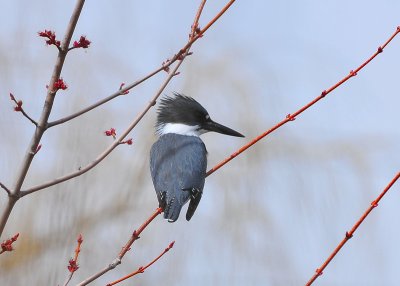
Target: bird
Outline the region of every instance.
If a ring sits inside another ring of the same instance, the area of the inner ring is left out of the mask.
[[[207,150],[205,145],[199,136],[204,133],[212,131],[227,135],[238,137],[245,137],[241,133],[213,121],[205,108],[193,98],[179,93],[174,92],[172,96],[165,96],[161,99],[157,112],[156,133],[159,137],[157,141],[152,145],[150,152],[150,170],[153,183],[159,204],[164,213],[164,218],[171,222],[175,222],[179,217],[182,207],[190,200],[186,215],[187,222],[192,218],[201,199],[205,182],[207,163]]]

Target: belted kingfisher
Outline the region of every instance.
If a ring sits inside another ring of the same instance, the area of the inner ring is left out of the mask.
[[[244,137],[243,135],[231,129],[213,121],[211,119],[206,109],[191,97],[185,96],[175,92],[173,97],[167,96],[162,99],[158,110],[158,114],[156,126],[156,132],[160,138],[153,144],[150,154],[150,167],[152,179],[160,206],[164,212],[164,218],[171,222],[177,221],[182,207],[190,200],[186,215],[186,220],[189,221],[193,215],[201,199],[206,176],[207,158],[207,151],[203,141],[198,137],[202,134],[211,131],[227,135],[239,137]]]

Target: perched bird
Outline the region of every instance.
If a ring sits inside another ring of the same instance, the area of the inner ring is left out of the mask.
[[[156,127],[156,132],[160,138],[153,144],[150,154],[150,167],[152,179],[160,206],[164,212],[164,218],[171,222],[177,221],[183,205],[190,201],[186,216],[186,220],[190,220],[194,213],[201,199],[206,176],[207,158],[207,151],[203,141],[198,137],[202,134],[211,131],[227,135],[239,137],[244,137],[243,135],[227,127],[212,121],[206,109],[195,100],[193,98],[182,95],[175,92],[173,97],[167,96],[162,99],[159,106]]]

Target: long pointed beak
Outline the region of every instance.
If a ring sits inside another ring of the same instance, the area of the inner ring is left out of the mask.
[[[245,136],[238,132],[232,129],[218,123],[211,120],[207,122],[206,126],[203,128],[209,131],[212,131],[223,134],[231,136],[240,137],[245,137]]]

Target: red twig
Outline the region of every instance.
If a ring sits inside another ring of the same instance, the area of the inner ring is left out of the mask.
[[[1,254],[8,251],[13,251],[14,249],[12,244],[17,240],[19,236],[19,232],[12,237],[11,238],[6,240],[1,243],[1,247],[0,254]]]
[[[81,250],[81,245],[83,241],[82,235],[80,233],[77,239],[77,246],[75,249],[75,253],[74,258],[71,258],[67,267],[69,272],[70,272],[64,284],[64,286],[68,285],[73,275],[79,268],[78,261],[78,257]]]
[[[170,243],[167,248],[165,248],[163,252],[159,254],[156,258],[151,261],[150,263],[143,267],[143,266],[140,267],[135,271],[119,279],[108,284],[107,285],[107,286],[111,286],[130,278],[138,274],[144,273],[144,271],[156,262],[166,253],[174,246],[175,241],[174,241]]]
[[[157,208],[153,214],[136,230],[132,233],[132,235],[130,239],[125,245],[122,249],[118,256],[119,259],[122,259],[126,253],[127,252],[131,249],[132,244],[140,237],[140,235],[145,229],[158,215],[162,213],[162,209],[161,208]]]
[[[81,245],[83,241],[83,240],[81,233],[78,237],[77,242],[77,246],[75,250],[75,255],[73,259],[73,262],[74,260],[76,265],[77,263],[78,257],[80,252],[81,246]],[[73,270],[75,269],[69,269],[70,272],[76,271],[78,269]]]
[[[227,163],[252,146],[262,139],[282,126],[287,123],[296,119],[296,117],[312,106],[334,90],[352,77],[356,76],[358,72],[373,60],[378,54],[382,53],[384,48],[389,44],[398,33],[400,33],[400,25],[396,30],[384,44],[378,48],[374,54],[358,67],[354,70],[351,70],[349,74],[328,89],[322,91],[320,95],[310,102],[293,113],[288,115],[281,121],[274,126],[258,136],[225,159],[216,165],[211,169],[207,172],[206,176],[209,176]]]
[[[396,174],[396,175],[375,200],[371,202],[370,206],[368,208],[364,213],[358,220],[350,230],[345,233],[345,236],[342,241],[341,241],[330,255],[320,267],[316,269],[315,273],[307,283],[307,286],[311,285],[318,277],[318,276],[322,275],[324,270],[331,261],[337,254],[350,238],[352,238],[354,233],[367,217],[374,208],[378,206],[378,204],[383,197],[400,177],[400,172]]]
[[[158,215],[162,213],[162,209],[161,208],[157,208],[154,212],[138,229],[133,232],[130,238],[123,248],[121,250],[117,257],[106,267],[90,277],[79,283],[78,286],[81,286],[86,285],[95,280],[109,271],[113,269],[120,264],[121,264],[122,260],[122,259],[125,255],[131,248],[132,244],[138,239],[139,239],[140,235],[146,228]]]
[[[189,37],[190,40],[194,38],[199,31],[199,20],[204,7],[206,3],[206,0],[204,0],[201,2],[196,15],[193,23],[191,29],[192,27]]]

